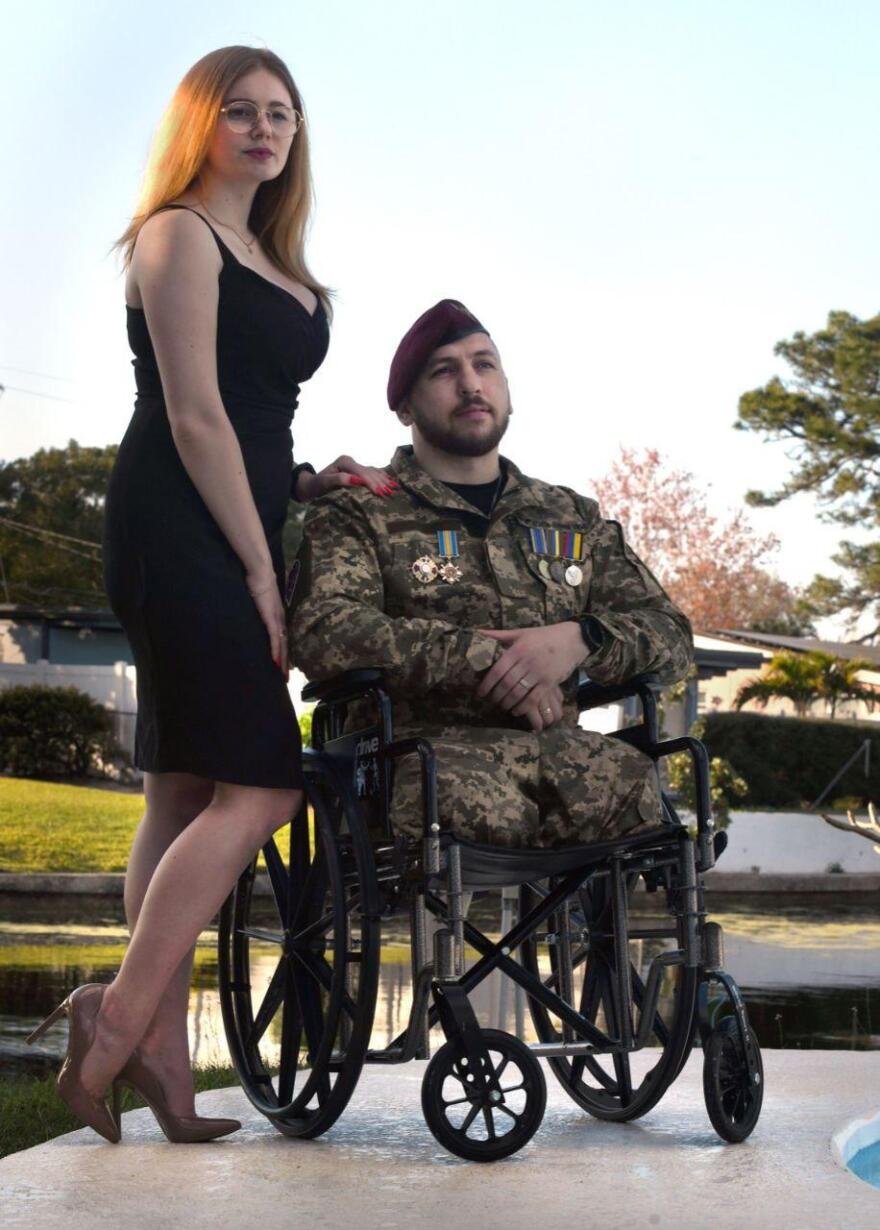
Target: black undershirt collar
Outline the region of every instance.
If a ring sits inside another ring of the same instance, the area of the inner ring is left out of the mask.
[[[506,472],[501,462],[501,482],[497,478],[487,483],[472,484],[452,483],[448,482],[444,484],[452,490],[463,499],[479,510],[484,516],[489,517],[506,483]]]

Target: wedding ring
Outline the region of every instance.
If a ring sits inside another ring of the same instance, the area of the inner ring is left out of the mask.
[[[551,706],[547,706],[540,711],[544,714],[548,714],[552,716],[553,711]]]
[[[527,690],[530,690],[533,685],[524,677],[518,681],[518,685],[523,687]]]

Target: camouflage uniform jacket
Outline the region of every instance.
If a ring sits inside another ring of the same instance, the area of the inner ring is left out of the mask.
[[[326,679],[353,668],[382,667],[394,705],[396,731],[455,724],[528,729],[527,723],[474,696],[479,680],[504,648],[479,629],[510,629],[552,624],[590,614],[603,626],[603,646],[582,663],[591,680],[609,684],[651,670],[670,683],[683,677],[692,661],[692,636],[687,619],[625,542],[619,524],[601,518],[597,503],[568,489],[527,477],[508,461],[506,485],[489,518],[419,467],[409,446],[397,449],[390,467],[400,486],[390,497],[378,498],[364,488],[340,488],[308,505],[289,615],[291,659],[312,680]],[[534,528],[582,531],[581,583],[574,585],[542,576],[529,531]],[[425,554],[438,561],[437,530],[457,530],[461,579],[449,584],[439,577],[427,584],[417,580],[411,565]],[[566,697],[564,723],[576,725],[576,674],[562,687]]]

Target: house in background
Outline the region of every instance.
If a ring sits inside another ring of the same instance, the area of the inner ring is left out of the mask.
[[[136,709],[136,675],[131,651],[122,629],[112,612],[104,610],[56,609],[0,604],[0,687],[38,684],[54,687],[72,686],[91,696],[113,714],[115,735],[121,746],[129,753],[133,752]]]
[[[52,609],[0,604],[0,687],[36,683],[55,687],[74,686],[92,697],[113,713],[116,736],[123,749],[133,753],[136,712],[136,673],[128,641],[116,617],[108,610]],[[880,648],[849,642],[826,642],[815,639],[725,629],[713,636],[696,635],[694,640],[696,676],[663,697],[664,727],[669,738],[686,733],[698,717],[709,712],[732,710],[738,689],[766,669],[774,653],[783,650],[801,653],[816,648],[843,658],[864,658],[877,665],[877,670],[859,673],[860,682],[877,689],[880,701]],[[640,704],[634,699],[583,715],[583,726],[608,733],[637,718]],[[837,704],[837,718],[880,721],[880,706],[872,712],[863,701],[844,701]],[[744,709],[774,715],[794,715],[793,703],[781,698],[770,701],[763,711],[752,702]],[[298,713],[303,709],[299,697],[306,680],[298,671],[291,671],[289,690]],[[811,716],[826,717],[826,703],[816,702]]]
[[[715,711],[720,712],[732,710],[738,689],[766,670],[774,654],[783,651],[798,653],[818,650],[846,660],[864,659],[876,665],[876,669],[859,672],[857,678],[862,685],[876,690],[880,702],[880,647],[854,642],[824,641],[809,637],[798,637],[738,630],[722,630],[712,637],[696,637],[698,660],[702,651],[705,664],[709,666],[715,653],[723,659],[725,652],[751,653],[756,661],[712,674],[700,667],[700,678],[696,682],[695,716]],[[880,721],[880,706],[870,709],[866,702],[859,700],[842,700],[837,703],[835,718],[842,720]],[[743,712],[754,712],[777,716],[795,716],[793,702],[781,697],[771,699],[763,709],[752,701],[743,706]],[[823,718],[830,716],[826,702],[818,701],[811,706],[808,716]]]

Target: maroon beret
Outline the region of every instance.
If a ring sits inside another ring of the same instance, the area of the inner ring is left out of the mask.
[[[450,299],[443,299],[419,317],[400,341],[391,364],[387,392],[389,406],[394,411],[406,397],[434,350],[477,332],[489,333],[461,302]]]

